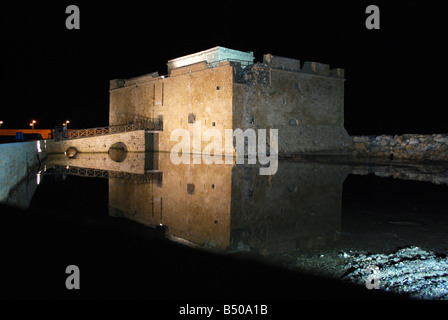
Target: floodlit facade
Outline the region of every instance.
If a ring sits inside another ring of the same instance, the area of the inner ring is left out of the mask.
[[[351,141],[344,127],[344,69],[330,69],[329,65],[315,62],[305,62],[302,66],[299,60],[266,54],[263,58],[263,62],[255,63],[253,53],[243,52],[222,47],[215,47],[204,51],[169,60],[167,64],[168,74],[162,77],[156,72],[129,79],[116,79],[110,81],[110,125],[126,124],[149,118],[159,118],[163,120],[163,130],[147,134],[151,150],[169,152],[179,141],[170,141],[172,130],[181,129],[188,130],[193,140],[193,124],[200,122],[202,131],[215,128],[225,136],[224,129],[267,129],[269,142],[269,129],[278,129],[278,151],[285,154],[304,153],[342,153],[351,146]],[[202,141],[201,150],[191,150],[200,153],[209,142]],[[223,139],[222,154],[226,150]]]

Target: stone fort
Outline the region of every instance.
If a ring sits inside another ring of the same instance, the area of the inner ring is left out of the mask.
[[[168,75],[160,75],[156,72],[128,79],[115,79],[110,81],[110,126],[132,123],[142,119],[157,118],[163,120],[163,130],[146,133],[145,138],[149,150],[154,151],[168,152],[179,142],[170,140],[171,131],[179,128],[189,130],[193,137],[193,123],[200,121],[203,130],[211,128],[221,131],[223,137],[225,129],[278,129],[278,150],[279,154],[310,153],[343,153],[353,144],[344,127],[344,70],[340,68],[330,69],[329,65],[315,62],[305,62],[302,66],[299,60],[267,54],[263,55],[263,62],[254,63],[254,56],[252,52],[244,52],[218,46],[210,49],[167,61]],[[209,142],[202,142],[203,149]]]

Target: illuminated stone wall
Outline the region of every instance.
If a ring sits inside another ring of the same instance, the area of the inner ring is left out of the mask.
[[[200,121],[202,130],[212,128],[220,130],[224,135],[224,128],[232,128],[233,69],[229,62],[225,62],[214,68],[206,68],[205,62],[173,70],[170,77],[145,77],[126,80],[123,87],[112,89],[116,84],[116,80],[111,82],[110,103],[110,125],[124,124],[132,122],[139,118],[163,118],[163,132],[155,133],[157,141],[153,151],[169,151],[178,141],[170,141],[171,132],[176,129],[187,129],[193,138],[193,123],[189,122],[189,115],[194,115],[195,121]],[[204,141],[203,146],[209,144]]]
[[[325,153],[344,153],[354,146],[344,127],[344,69],[330,69],[329,65],[313,62],[305,62],[302,67],[299,60],[269,55],[265,55],[263,63],[257,63],[246,66],[229,60],[212,66],[204,61],[189,61],[193,64],[173,64],[177,59],[169,60],[169,76],[160,76],[156,73],[125,80],[112,80],[110,84],[110,125],[124,124],[136,121],[141,118],[163,118],[163,132],[151,134],[150,138],[154,151],[170,151],[177,141],[170,141],[171,132],[176,129],[187,129],[193,137],[193,121],[201,122],[202,131],[210,128],[217,129],[224,135],[224,129],[248,128],[259,129],[278,129],[280,153],[320,152]],[[203,141],[202,148],[209,143]]]
[[[46,149],[48,154],[64,153],[69,147],[74,147],[80,152],[92,153],[93,152],[102,152],[107,153],[113,143],[122,142],[126,147],[127,151],[132,152],[144,152],[148,147],[146,143],[148,139],[145,139],[145,130],[138,130],[140,131],[135,131],[113,134],[88,137],[77,139],[72,139],[59,141],[51,140],[46,140]]]
[[[234,127],[245,129],[250,128],[259,129],[270,128],[279,129],[279,153],[304,153],[308,152],[337,153],[345,152],[351,148],[352,142],[344,127],[344,86],[343,69],[330,70],[328,65],[306,62],[301,69],[299,60],[265,55],[264,62],[245,69],[239,77],[239,82],[234,84],[233,106],[234,114]]]
[[[41,161],[46,157],[45,147],[45,143],[44,139],[39,141],[35,141],[15,143],[0,144],[0,202],[6,201],[10,193],[14,188],[17,185],[31,173],[39,166]]]

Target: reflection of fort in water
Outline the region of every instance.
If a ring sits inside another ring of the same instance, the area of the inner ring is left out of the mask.
[[[167,153],[157,154],[158,170],[163,173],[163,182],[143,183],[135,183],[129,180],[109,177],[109,206],[111,215],[121,215],[146,225],[157,226],[161,224],[168,227],[168,235],[187,240],[201,246],[214,247],[223,251],[232,251],[249,247],[267,253],[277,247],[294,248],[302,241],[312,241],[319,238],[333,237],[340,227],[342,184],[346,174],[341,172],[337,166],[297,163],[283,163],[275,176],[260,176],[258,166],[248,165],[241,166],[200,164],[194,165],[176,165],[172,164]]]
[[[154,227],[162,225],[166,227],[168,237],[179,240],[185,240],[202,247],[213,248],[223,252],[229,252],[248,249],[265,254],[308,246],[321,242],[336,240],[340,230],[342,195],[342,184],[349,171],[347,167],[325,164],[280,162],[278,172],[272,176],[260,176],[258,165],[201,164],[185,165],[173,165],[167,153],[134,153],[130,153],[119,163],[113,161],[105,154],[79,154],[76,159],[50,158],[47,165],[60,164],[66,166],[69,162],[71,168],[84,167],[109,170],[109,215],[123,217]],[[128,176],[118,175],[117,171],[127,172]]]

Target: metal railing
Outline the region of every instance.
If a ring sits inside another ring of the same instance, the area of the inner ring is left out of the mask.
[[[162,119],[155,118],[153,119],[147,119],[128,124],[112,126],[101,127],[85,129],[76,130],[72,130],[64,132],[58,132],[54,134],[55,140],[58,141],[70,139],[75,139],[94,136],[112,134],[134,131],[139,130],[159,131],[163,131],[163,123]]]
[[[111,178],[122,179],[139,183],[156,183],[161,186],[163,179],[163,172],[159,171],[152,171],[141,174],[110,170],[89,168],[72,166],[55,165],[53,169],[47,173],[54,174],[61,174],[79,176],[84,177],[107,178]]]
[[[253,64],[252,62],[245,60],[236,59],[232,58],[227,58],[219,60],[210,62],[208,62],[206,60],[206,64],[207,68],[212,68],[217,67],[220,63],[228,61],[237,63],[241,64],[241,66],[245,67]]]

